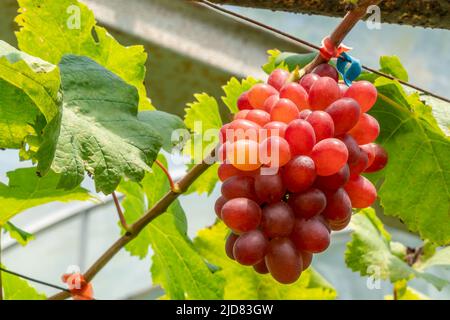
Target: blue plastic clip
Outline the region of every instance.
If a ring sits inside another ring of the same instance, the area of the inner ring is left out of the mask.
[[[354,81],[361,73],[362,69],[361,65],[360,60],[354,58],[345,52],[344,52],[338,57],[336,66],[339,72],[342,76],[347,86],[351,86],[353,80]],[[350,62],[350,65],[347,69],[347,66]]]

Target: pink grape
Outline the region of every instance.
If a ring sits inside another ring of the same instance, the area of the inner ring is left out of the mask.
[[[380,130],[379,124],[377,120],[369,114],[363,113],[360,118],[358,122],[348,133],[356,140],[359,145],[367,144],[375,141],[379,134]]]
[[[254,185],[255,181],[253,177],[245,176],[232,176],[223,182],[221,188],[221,192],[224,197],[228,199],[240,198],[244,197],[245,198],[251,199],[256,201],[258,199],[256,194]]]
[[[271,115],[271,121],[278,121],[283,122],[288,124],[293,120],[297,119],[299,116],[299,112],[296,105],[290,100],[286,99],[282,99],[278,100],[274,106],[272,107],[270,115]]]
[[[302,110],[299,115],[299,119],[306,120],[307,118],[312,112],[310,109],[304,109],[306,110]]]
[[[283,237],[289,236],[292,231],[295,220],[293,211],[290,206],[285,203],[286,202],[280,201],[282,202],[273,203],[264,207],[262,211],[261,229],[266,236],[270,238]]]
[[[295,213],[296,217],[301,218],[309,219],[321,213],[325,209],[326,205],[326,198],[324,193],[320,190],[315,188],[311,188],[302,193],[290,194],[288,202]]]
[[[316,177],[316,170],[314,162],[312,159],[306,156],[297,156],[292,159],[282,168],[281,172],[282,180],[286,187],[290,192],[297,193],[305,191],[313,184]]]
[[[251,266],[256,264],[263,260],[266,254],[268,247],[268,242],[262,232],[258,230],[254,230],[241,234],[236,241],[233,248],[233,255],[236,261],[243,265]]]
[[[293,243],[288,238],[275,238],[270,241],[265,261],[268,269],[273,278],[277,281],[283,284],[288,284],[293,283],[300,277],[303,267],[302,257],[298,253]]]
[[[256,141],[250,140],[239,140],[234,142],[227,151],[227,161],[240,170],[245,171],[253,171],[258,169],[261,165],[259,157],[259,145]]]
[[[312,218],[308,220],[302,219],[296,219],[293,231],[291,235],[291,239],[294,244],[298,250],[305,251],[311,253],[319,253],[325,251],[328,247],[330,243],[330,233],[327,227],[322,223],[320,219]]]
[[[239,234],[247,232],[256,229],[259,225],[261,220],[262,214],[260,206],[254,201],[247,198],[236,198],[228,201],[222,208],[221,215],[224,222],[234,233]]]
[[[334,137],[335,131],[335,126],[332,118],[327,112],[321,111],[313,111],[305,120],[310,123],[314,130],[316,139],[316,142],[318,142],[325,139]]]
[[[253,109],[253,108],[250,103],[248,96],[248,91],[247,91],[243,93],[242,93],[238,99],[237,102],[237,106],[239,110]]]
[[[369,180],[362,176],[357,176],[359,177],[351,178],[350,180],[344,188],[348,194],[349,198],[350,198],[352,207],[357,208],[365,208],[371,206],[375,202],[377,195],[376,189],[373,185]]]
[[[286,192],[286,188],[283,183],[281,176],[278,174],[273,175],[259,175],[255,177],[255,192],[257,196],[261,203],[273,203],[281,201]]]
[[[263,110],[264,110],[270,114],[272,109],[275,105],[280,99],[279,95],[273,95],[266,99],[266,100],[264,103]]]
[[[286,129],[285,138],[289,144],[292,155],[308,155],[311,151],[316,143],[316,139],[315,135],[314,130],[310,123],[304,120],[298,119],[291,121]]]
[[[259,131],[262,127],[255,122],[244,119],[237,119],[226,125],[222,127],[220,131],[223,137],[227,137],[224,141],[234,142],[238,140],[245,139],[249,139],[253,140],[258,141],[259,135]]]
[[[337,83],[339,79],[339,75],[337,71],[334,67],[327,63],[323,63],[314,68],[312,72],[314,74],[316,74],[321,77],[329,77],[336,81]]]
[[[312,110],[324,110],[335,101],[341,97],[341,93],[338,85],[334,79],[327,77],[322,77],[314,82],[309,92],[309,105]]]
[[[259,151],[260,153],[260,159],[262,163],[269,167],[281,167],[291,160],[291,154],[290,147],[287,141],[283,138],[276,136],[272,136],[263,141],[260,145]]]
[[[338,85],[341,93],[341,97],[344,97],[347,90],[348,90],[348,86],[347,85],[343,83],[339,83]]]
[[[346,133],[356,125],[360,117],[360,107],[358,103],[354,99],[348,98],[341,98],[332,103],[325,111],[330,115],[333,120],[334,124],[334,133],[338,136]]]
[[[239,237],[240,236],[231,232],[228,236],[226,240],[225,246],[225,250],[227,255],[230,259],[235,260],[233,253],[233,248],[235,243]]]
[[[245,109],[243,110],[241,110],[234,115],[233,120],[244,119],[246,119],[246,117],[251,110]]]
[[[299,111],[310,108],[309,107],[308,99],[308,95],[305,89],[299,84],[295,82],[285,84],[282,89],[280,91],[280,98],[285,98],[290,100],[295,103]]]
[[[256,109],[264,109],[264,104],[267,99],[268,98],[273,95],[277,95],[278,91],[274,88],[271,86],[267,84],[263,84],[259,83],[261,84],[257,84],[251,88],[248,92],[248,99],[250,103],[251,106]]]
[[[348,159],[348,151],[344,143],[338,139],[332,138],[328,138],[330,139],[325,139],[317,143],[314,147],[311,153],[311,157],[315,164],[316,170],[318,175],[323,176],[328,176],[336,173],[344,166]]]
[[[276,136],[282,137],[283,138],[285,137],[285,133],[288,126],[286,123],[277,121],[272,121],[268,123],[262,128],[265,129],[267,132],[267,137]]]
[[[341,221],[347,219],[351,215],[352,209],[352,204],[348,195],[343,188],[339,188],[338,190],[334,191],[326,191],[325,193],[327,201],[327,205],[323,212],[322,211],[322,216],[328,221]]]
[[[221,212],[222,208],[228,200],[228,199],[224,198],[226,197],[220,196],[216,201],[214,206],[215,212],[218,218],[221,219]]]
[[[270,122],[270,114],[263,110],[255,109],[249,111],[246,116],[245,119],[253,122],[261,126],[261,127]]]
[[[372,83],[363,80],[361,81],[353,82],[352,86],[349,87],[345,93],[345,97],[353,98],[357,101],[361,107],[361,112],[366,112],[372,108],[376,101],[378,93],[375,87]]]
[[[314,73],[310,73],[305,75],[300,79],[299,84],[305,89],[308,94],[310,90],[310,89],[314,83],[315,82],[319,79],[320,79],[320,76]]]
[[[270,75],[268,79],[267,83],[276,89],[276,90],[280,91],[283,86],[285,85],[288,80],[290,76],[289,72],[283,69],[275,69]]]
[[[315,186],[323,190],[336,190],[344,186],[348,181],[350,177],[350,170],[348,164],[345,164],[338,172],[332,175],[328,176],[318,176],[315,182]]]

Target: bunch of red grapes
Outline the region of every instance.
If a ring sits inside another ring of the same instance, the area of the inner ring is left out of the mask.
[[[329,64],[321,64],[313,72],[305,75],[298,81],[292,81],[291,73],[278,68],[269,76],[267,84],[257,84],[241,95],[237,103],[239,111],[235,114],[232,122],[224,125],[221,130],[221,142],[218,154],[222,162],[217,173],[222,182],[222,196],[216,201],[215,208],[216,214],[231,230],[225,245],[227,255],[243,265],[252,266],[259,273],[270,273],[278,282],[286,284],[295,282],[311,263],[313,254],[323,252],[330,245],[330,231],[341,230],[349,224],[353,208],[366,208],[376,200],[377,194],[374,185],[360,174],[379,171],[387,164],[387,152],[374,142],[379,134],[379,125],[376,119],[366,113],[376,102],[378,90],[368,81],[359,81],[348,87],[340,83],[337,70]]]

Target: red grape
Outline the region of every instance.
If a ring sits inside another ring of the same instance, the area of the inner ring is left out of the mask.
[[[281,176],[278,174],[273,175],[259,175],[255,177],[255,192],[257,196],[261,203],[272,203],[276,202],[281,201],[286,192],[286,188],[283,183]]]
[[[285,137],[285,133],[288,126],[286,123],[277,121],[273,121],[268,123],[262,128],[267,130],[267,137],[274,136],[278,136],[283,138]]]
[[[297,252],[293,243],[288,238],[276,238],[270,241],[265,261],[268,269],[273,278],[279,282],[285,284],[289,284],[295,282],[301,275],[303,265],[301,255]]]
[[[323,212],[322,211],[322,216],[328,221],[341,221],[347,219],[351,215],[352,209],[352,204],[348,195],[343,188],[339,188],[338,190],[334,191],[326,191],[325,193],[327,201],[327,205]]]
[[[350,165],[349,164],[350,173],[350,177],[355,177],[362,173],[367,167],[368,165],[368,153],[364,150],[360,148],[360,151],[358,159],[354,164]]]
[[[308,155],[311,151],[316,143],[316,139],[315,135],[314,130],[310,123],[304,120],[296,119],[289,124],[286,130],[285,137],[286,140],[289,144],[292,155]]]
[[[223,182],[221,188],[221,192],[224,197],[228,199],[240,198],[243,197],[251,199],[256,201],[257,199],[254,184],[255,179],[253,177],[245,176],[232,176]]]
[[[347,134],[346,134],[338,138],[346,145],[348,152],[348,164],[350,165],[355,164],[358,160],[359,162],[360,154],[360,148],[358,144],[353,137]]]
[[[258,141],[259,135],[259,131],[261,128],[261,126],[254,122],[244,119],[237,119],[226,125],[221,128],[222,137],[223,136],[227,138],[224,141],[234,142],[238,140],[244,139],[248,139]]]
[[[297,156],[292,159],[282,168],[281,173],[282,179],[287,189],[291,192],[296,193],[304,191],[311,187],[316,177],[316,172],[314,163],[312,159],[306,156]]]
[[[335,101],[341,97],[341,93],[338,85],[334,79],[327,77],[322,77],[314,82],[309,92],[309,104],[312,110],[324,110]]]
[[[279,91],[281,90],[281,89],[285,84],[288,80],[290,76],[289,72],[283,69],[275,69],[270,75],[268,79],[267,83]]]
[[[313,111],[305,120],[310,123],[314,130],[316,139],[316,142],[320,141],[325,139],[334,137],[335,131],[335,126],[332,118],[327,112],[321,111]]]
[[[329,221],[328,223],[330,227],[330,229],[334,231],[338,231],[343,229],[346,227],[347,227],[351,220],[351,213],[346,219],[339,221]]]
[[[351,178],[350,180],[344,188],[348,194],[349,198],[350,198],[352,207],[357,208],[365,208],[371,206],[375,201],[377,196],[377,192],[374,186],[369,180],[362,176],[357,176],[359,177]]]
[[[254,265],[263,260],[265,256],[268,246],[268,242],[262,232],[258,230],[253,230],[243,234],[239,236],[234,245],[233,251],[233,255],[236,261],[243,265],[248,265],[246,266]]]
[[[244,119],[246,119],[246,117],[250,111],[254,111],[253,110],[243,109],[245,110],[241,110],[234,115],[233,120]]]
[[[258,169],[261,165],[259,158],[259,146],[257,142],[252,140],[238,140],[232,144],[228,150],[227,148],[227,161],[240,170],[245,171],[253,171]]]
[[[312,72],[314,74],[316,74],[321,77],[329,77],[338,82],[339,78],[339,75],[337,71],[334,67],[327,63],[323,63],[314,68]]]
[[[308,97],[308,95],[305,89],[299,84],[295,82],[293,82],[286,84],[280,91],[280,98],[285,98],[290,100],[295,103],[299,111],[309,108]]]
[[[305,89],[308,94],[310,90],[310,89],[314,83],[315,82],[319,79],[320,79],[320,76],[314,73],[310,73],[305,75],[300,79],[299,84]]]
[[[226,202],[222,209],[221,213],[222,219],[224,222],[233,232],[238,234],[247,232],[255,229],[259,226],[261,219],[262,214],[260,206],[255,202],[247,198],[236,198],[230,200]]]
[[[255,109],[249,111],[246,116],[245,119],[253,122],[259,124],[257,125],[263,126],[269,122],[270,122],[270,114],[263,110]]]
[[[279,95],[273,95],[266,99],[266,100],[264,103],[263,110],[264,110],[270,114],[272,109],[275,105],[280,99]]]
[[[336,190],[344,186],[348,181],[350,177],[350,170],[348,164],[345,164],[338,172],[332,175],[328,176],[319,176],[317,177],[315,182],[315,186],[323,190]]]
[[[305,251],[299,251],[299,252],[302,257],[303,267],[303,271],[307,269],[311,264],[313,258],[313,254]]]
[[[283,122],[288,124],[293,120],[298,118],[299,116],[299,112],[296,106],[291,100],[285,99],[281,99],[276,102],[276,104],[272,107],[271,112],[271,121],[278,121]]]
[[[357,101],[361,107],[361,112],[366,112],[372,108],[375,103],[377,99],[377,91],[375,87],[372,83],[363,80],[363,81],[352,82],[354,83],[349,87],[345,93],[345,97],[353,98]]]
[[[377,120],[369,114],[363,113],[360,118],[358,122],[348,133],[356,140],[359,145],[367,144],[373,142],[378,137],[380,130],[379,124]]]
[[[356,101],[350,98],[341,98],[330,105],[325,111],[330,115],[333,120],[334,124],[334,132],[336,136],[344,134],[354,127],[357,123],[359,119],[360,115],[360,107]]]
[[[327,249],[330,243],[330,233],[327,227],[322,223],[320,219],[314,218],[308,220],[302,219],[296,219],[293,231],[291,235],[291,239],[294,244],[298,250],[305,251],[311,253],[317,253],[322,252]]]
[[[371,164],[369,164],[367,168],[364,171],[368,173],[375,172],[382,170],[386,165],[388,161],[388,155],[384,148],[381,146],[377,144],[372,144],[371,150],[372,149],[374,153],[374,157]],[[362,149],[365,146],[361,146]]]
[[[223,163],[219,166],[218,171],[218,173],[219,179],[223,182],[229,178],[233,176],[243,176],[256,177],[260,174],[260,170],[248,171],[242,171],[234,167],[233,165],[225,163]]]
[[[312,112],[310,109],[304,109],[306,110],[302,110],[299,115],[299,118],[303,120],[306,120],[307,118]]]
[[[348,159],[348,151],[344,143],[338,139],[332,138],[328,138],[330,139],[325,139],[317,143],[314,147],[311,153],[311,157],[315,164],[316,170],[318,175],[323,176],[328,176],[336,173],[344,166]]]
[[[221,219],[221,212],[222,208],[228,200],[224,196],[220,196],[216,201],[214,206],[215,212],[218,218]]]
[[[290,147],[287,141],[283,138],[276,136],[272,136],[263,141],[260,145],[259,151],[260,153],[260,161],[269,167],[275,167],[277,168],[285,165],[291,158],[291,154]]]
[[[267,267],[264,258],[263,260],[254,265],[253,264],[253,268],[257,273],[261,274],[265,274],[269,273],[269,271]]]
[[[261,229],[266,236],[270,238],[283,237],[289,236],[292,231],[295,219],[294,214],[290,206],[282,201],[265,206],[262,211]]]
[[[348,86],[347,85],[343,83],[339,83],[338,85],[341,93],[341,97],[344,97],[346,92],[348,88]]]
[[[309,219],[321,213],[325,209],[326,205],[326,198],[324,193],[318,189],[312,188],[302,193],[295,193],[290,195],[288,202],[292,208],[297,218],[302,218]]]
[[[248,91],[243,93],[242,93],[240,97],[238,98],[237,102],[237,106],[239,110],[253,109],[253,108],[250,103],[248,97]]]
[[[264,109],[264,104],[267,98],[271,97],[270,96],[278,94],[278,92],[276,89],[269,85],[260,83],[261,84],[257,84],[251,88],[248,92],[248,99],[252,107],[256,109]]]
[[[367,167],[371,166],[375,158],[375,146],[378,144],[374,143],[368,143],[370,144],[361,145],[360,148],[366,152],[368,156],[368,160]]]
[[[228,257],[233,260],[235,259],[233,253],[233,248],[236,241],[239,237],[238,235],[231,232],[228,236],[226,240],[225,246],[225,250]]]

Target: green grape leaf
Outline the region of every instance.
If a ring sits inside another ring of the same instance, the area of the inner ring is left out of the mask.
[[[222,88],[225,94],[222,98],[222,100],[228,108],[231,113],[233,114],[238,112],[237,102],[241,94],[253,87],[256,83],[262,82],[250,77],[249,77],[240,81],[233,76]]]
[[[381,67],[380,71],[391,75],[398,79],[405,81],[408,81],[408,74],[401,63],[399,58],[396,56],[383,56],[381,57],[380,58],[380,67]]]
[[[208,168],[199,178],[195,180],[184,194],[190,194],[195,192],[199,194],[206,193],[209,197],[213,191],[218,181],[217,171],[220,164],[216,163]]]
[[[123,178],[138,181],[142,180],[146,170],[149,170],[161,147],[161,137],[150,125],[138,120],[138,97],[136,89],[128,84],[111,72],[90,59],[85,57],[69,55],[63,57],[60,64],[62,80],[62,89],[64,97],[63,106],[63,112],[60,125],[59,136],[54,137],[57,130],[49,130],[44,138],[44,146],[38,152],[38,169],[41,174],[45,174],[50,168],[61,174],[60,187],[67,189],[77,186],[84,179],[85,171],[93,176],[97,190],[109,195],[114,190]],[[56,129],[59,123],[54,123]]]
[[[4,300],[45,300],[46,298],[45,294],[40,293],[35,289],[26,281],[14,275],[4,272],[0,271],[2,278],[2,283],[4,294]],[[6,267],[2,266],[4,269]]]
[[[59,91],[60,85],[60,77],[58,68],[54,65],[24,53],[18,50],[4,42],[0,40],[0,148],[21,148],[24,140],[29,136],[36,135],[35,124],[39,116],[43,115],[48,122],[57,116],[60,111],[61,104]]]
[[[155,109],[147,97],[144,81],[146,70],[145,65],[147,58],[143,45],[126,47],[120,44],[108,33],[106,29],[97,25],[92,11],[84,4],[76,0],[44,0],[40,1],[30,0],[19,0],[20,12],[16,19],[21,29],[16,34],[20,49],[54,64],[58,64],[64,55],[69,54],[87,56],[119,76],[127,83],[136,87],[139,93],[139,110],[150,110]]]
[[[197,101],[187,104],[188,108],[185,109],[185,113],[186,112],[184,121],[187,128],[189,128],[193,133],[201,134],[208,130],[212,129],[219,130],[222,126],[222,121],[220,116],[218,104],[215,98],[204,93],[194,95]]]
[[[450,136],[450,104],[447,102],[437,98],[426,95],[420,95],[420,99],[430,107],[434,117],[442,131],[448,136]]]
[[[273,71],[278,68],[281,68],[285,70],[289,70],[288,66],[279,58],[282,53],[282,52],[277,49],[272,49],[267,51],[268,56],[268,60],[267,63],[262,66],[263,71],[267,74],[269,74]]]
[[[297,68],[302,68],[312,61],[318,53],[301,53],[281,52],[278,50],[269,50],[268,53],[269,54],[268,61],[263,67],[263,70],[269,75],[274,69],[280,68],[289,71],[293,71]]]
[[[172,133],[179,129],[185,129],[185,125],[182,119],[175,115],[170,114],[165,112],[154,110],[156,111],[143,111],[138,113],[138,119],[143,122],[149,125],[156,131],[157,131],[162,138],[162,146],[166,151],[171,152],[172,148],[174,147],[174,143],[172,141]]]
[[[165,290],[168,297],[172,299],[221,299],[223,295],[221,281],[208,267],[204,260],[196,251],[187,235],[187,223],[185,214],[178,201],[175,201],[164,214],[158,217],[147,226],[136,239],[125,248],[132,253],[142,258],[146,256],[150,245],[153,250],[152,278],[154,284],[160,284]],[[147,199],[148,207],[152,207],[169,189],[167,178],[155,164],[152,173],[148,173],[142,182],[142,186],[132,182],[122,182],[120,190],[126,195],[123,204],[125,210],[124,214],[129,222],[134,221],[142,215],[145,209],[143,198],[145,193]],[[163,158],[159,158],[161,162],[166,164]]]
[[[429,300],[430,298],[423,294],[412,288],[407,286],[407,281],[403,280],[399,281],[394,284],[394,290],[396,290],[397,297],[395,298],[398,300]],[[392,300],[394,299],[393,295],[387,295],[386,297],[385,295],[385,300]]]
[[[445,286],[449,284],[448,280],[442,279],[429,273],[424,272],[411,267],[392,250],[392,245],[391,236],[384,228],[382,223],[376,215],[372,208],[368,208],[360,211],[353,216],[350,225],[353,230],[352,239],[347,245],[347,249],[345,253],[345,260],[348,267],[354,272],[358,272],[363,276],[372,276],[378,279],[389,280],[393,283],[403,280],[410,280],[415,277],[421,278],[429,282],[440,290]]]
[[[296,283],[289,285],[283,285],[278,283],[268,275],[261,275],[255,272],[252,268],[244,267],[227,257],[224,251],[225,240],[228,233],[228,229],[223,223],[219,222],[212,227],[201,230],[194,240],[194,244],[198,250],[207,260],[220,268],[217,274],[222,276],[225,281],[224,296],[225,299],[307,299],[332,299],[336,298],[336,291],[316,272],[311,268],[307,269]]]
[[[85,189],[79,187],[69,190],[58,189],[58,183],[60,176],[51,171],[44,177],[37,177],[35,168],[22,168],[6,173],[9,180],[8,186],[0,182],[0,226],[5,225],[8,220],[17,214],[27,209],[40,205],[56,201],[62,202],[66,202],[78,200],[80,201],[93,200],[93,196]]]
[[[34,235],[31,234],[19,228],[10,222],[5,223],[2,227],[6,232],[8,232],[10,236],[23,246],[25,246],[29,241],[34,240]]]

